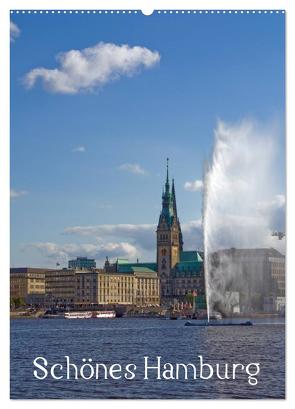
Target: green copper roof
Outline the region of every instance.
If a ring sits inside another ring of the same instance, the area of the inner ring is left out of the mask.
[[[117,260],[117,264],[129,264],[129,260],[128,259],[118,258]]]
[[[198,262],[180,262],[176,264],[174,271],[174,276],[177,277],[196,277],[200,276],[202,267],[202,263]]]
[[[201,273],[202,267],[203,269],[203,260],[198,251],[182,251],[180,255],[180,262],[177,263],[174,270],[174,276],[177,277],[199,277]]]
[[[155,273],[157,272],[149,268],[145,267],[140,267],[134,266],[132,267],[131,268],[133,272],[146,273]]]
[[[142,268],[152,271],[157,271],[157,264],[155,263],[150,263],[146,262],[148,263],[121,263],[123,264],[118,263],[117,268],[118,272],[128,273],[129,272],[133,272],[134,270],[139,271],[141,270],[138,270]]]
[[[169,160],[167,157],[167,170],[165,188],[162,195],[162,208],[161,212],[160,219],[159,221],[163,221],[163,218],[165,220],[169,227],[170,226],[171,226],[173,222],[174,210],[176,211],[175,192],[174,187],[171,191],[170,189],[169,174],[168,164]]]
[[[180,255],[180,262],[203,262],[203,260],[199,253],[200,252],[194,251],[182,251]]]

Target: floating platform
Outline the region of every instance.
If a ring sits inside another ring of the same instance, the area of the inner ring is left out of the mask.
[[[207,326],[231,326],[251,326],[254,324],[250,321],[238,322],[233,322],[215,321],[209,321],[191,322],[189,321],[184,324],[186,326],[202,326],[200,327]]]

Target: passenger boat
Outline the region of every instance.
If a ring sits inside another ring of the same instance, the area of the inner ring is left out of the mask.
[[[82,311],[84,312],[66,312],[64,315],[65,318],[68,319],[87,319],[92,318],[93,315],[91,311],[85,311],[87,312]]]
[[[116,316],[116,312],[112,310],[108,311],[96,311],[95,315],[93,315],[97,318],[115,318]]]

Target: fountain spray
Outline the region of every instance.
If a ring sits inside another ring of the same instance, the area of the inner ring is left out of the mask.
[[[221,250],[235,248],[251,248],[272,247],[284,253],[285,240],[277,240],[272,234],[273,230],[284,231],[285,209],[284,195],[279,193],[282,186],[279,186],[277,176],[281,167],[276,157],[277,151],[276,144],[278,128],[275,124],[268,126],[262,126],[252,121],[244,121],[235,125],[230,125],[219,121],[216,128],[214,145],[211,158],[204,171],[203,214],[204,258],[205,282],[208,322],[216,306],[225,303],[225,294],[232,284],[242,280],[243,275],[239,265],[234,265],[232,260],[223,255],[218,267],[214,262],[214,256]],[[241,281],[238,286],[243,287]]]

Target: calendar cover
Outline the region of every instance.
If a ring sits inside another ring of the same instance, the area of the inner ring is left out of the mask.
[[[17,399],[285,399],[285,12],[281,10],[155,10],[149,16],[138,10],[10,10],[11,174],[10,363],[10,397]]]

